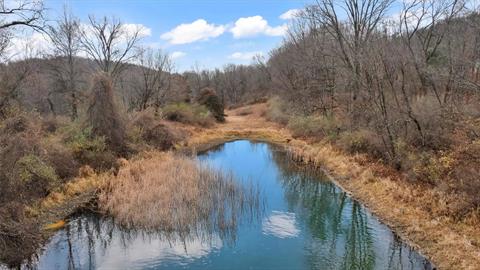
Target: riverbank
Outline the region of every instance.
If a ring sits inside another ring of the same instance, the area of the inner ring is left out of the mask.
[[[396,232],[400,237],[431,260],[440,269],[479,269],[480,261],[480,231],[474,222],[468,220],[456,221],[438,214],[443,202],[442,198],[455,195],[442,194],[438,191],[432,191],[421,185],[415,185],[407,181],[399,174],[383,165],[370,161],[362,155],[351,156],[343,153],[327,143],[321,142],[314,143],[299,139],[294,139],[288,130],[264,119],[265,104],[256,104],[248,107],[249,114],[245,114],[245,108],[240,108],[226,112],[228,116],[225,124],[219,124],[212,128],[196,128],[179,125],[188,135],[184,141],[176,145],[177,151],[190,152],[200,152],[228,141],[243,139],[263,141],[280,145],[286,148],[294,159],[323,170],[343,189],[365,205]],[[52,214],[56,209],[62,209],[65,203],[77,202],[77,206],[88,203],[88,195],[85,200],[77,199],[90,193],[93,199],[96,191],[106,177],[112,176],[108,173],[100,175],[87,175],[72,182],[62,191],[50,195],[42,204],[40,213],[52,213],[44,216],[43,225],[54,222],[53,217],[60,216]],[[75,209],[71,204],[68,208]]]

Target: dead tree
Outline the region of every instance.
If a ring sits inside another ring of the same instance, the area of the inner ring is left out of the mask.
[[[56,26],[50,26],[48,29],[49,36],[54,49],[51,70],[55,79],[57,87],[53,91],[63,94],[67,94],[71,110],[71,119],[74,120],[78,118],[79,89],[78,85],[79,67],[78,69],[77,56],[81,49],[80,40],[80,21],[65,9],[64,14],[58,22]]]
[[[315,4],[308,7],[301,15],[311,21],[311,25],[320,28],[324,28],[336,42],[339,51],[338,55],[346,67],[352,74],[351,98],[352,102],[350,112],[355,114],[354,107],[360,91],[361,85],[362,68],[360,59],[362,56],[362,51],[366,46],[373,36],[379,24],[385,18],[387,11],[395,0],[342,0],[338,1],[332,0],[317,0]],[[346,13],[346,20],[342,20],[340,13]]]
[[[102,19],[97,19],[93,16],[89,16],[89,26],[81,28],[81,42],[83,51],[96,63],[100,70],[113,78],[117,77],[125,68],[125,64],[134,60],[137,55],[135,52],[135,47],[141,38],[140,33],[142,29],[138,26],[130,32],[119,19],[103,17]]]
[[[161,106],[170,87],[170,79],[173,68],[173,64],[168,54],[164,53],[160,50],[155,51],[151,49],[141,49],[139,53],[140,76],[135,86],[136,93],[134,102],[138,110],[145,110],[150,106],[154,106],[158,109]]]

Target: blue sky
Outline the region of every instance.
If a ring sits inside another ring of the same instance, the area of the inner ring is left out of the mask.
[[[269,50],[280,45],[288,19],[279,17],[289,10],[301,8],[310,1],[298,0],[225,0],[221,1],[207,0],[179,0],[175,1],[157,0],[45,0],[51,17],[57,17],[65,4],[83,21],[87,21],[88,14],[114,16],[129,24],[140,24],[147,29],[148,36],[144,38],[143,42],[155,48],[161,48],[175,57],[176,66],[178,71],[188,70],[197,63],[202,68],[210,68],[221,67],[228,63],[249,63],[252,55],[259,53],[267,55]]]

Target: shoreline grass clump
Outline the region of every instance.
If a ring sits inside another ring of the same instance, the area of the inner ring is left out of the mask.
[[[127,164],[119,171],[118,175],[108,180],[99,197],[99,206],[101,210],[114,217],[117,223],[130,229],[140,229],[152,232],[159,232],[173,239],[179,239],[183,241],[190,237],[203,237],[217,234],[223,239],[235,240],[235,230],[244,217],[253,217],[259,213],[260,205],[259,190],[252,187],[243,186],[236,182],[232,175],[212,168],[193,158],[169,153],[154,153],[152,157],[137,160]]]

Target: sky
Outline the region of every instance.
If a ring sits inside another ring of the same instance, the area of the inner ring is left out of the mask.
[[[295,10],[304,7],[309,1],[305,0],[161,0],[45,0],[49,18],[56,18],[61,14],[64,6],[71,10],[79,19],[86,23],[89,15],[100,16],[114,16],[126,24],[136,25],[142,27],[144,36],[142,42],[150,47],[161,49],[168,53],[174,60],[177,72],[191,69],[195,66],[209,69],[220,68],[229,63],[242,64],[247,64],[251,62],[254,55],[268,56],[270,50],[280,45],[289,22]]]

